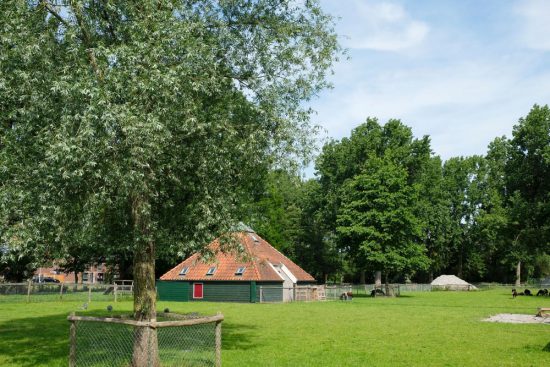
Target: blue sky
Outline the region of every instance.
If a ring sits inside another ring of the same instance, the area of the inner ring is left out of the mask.
[[[317,114],[312,120],[325,129],[324,138],[343,138],[368,117],[377,117],[384,123],[390,118],[397,118],[412,128],[415,136],[431,135],[433,151],[444,159],[463,155],[484,154],[490,141],[499,135],[511,136],[513,124],[528,113],[533,104],[550,104],[550,0],[486,0],[482,1],[448,0],[321,0],[322,6],[327,12],[340,17],[337,26],[342,45],[348,49],[349,60],[343,60],[335,66],[335,75],[330,77],[335,89],[324,91],[311,103]]]

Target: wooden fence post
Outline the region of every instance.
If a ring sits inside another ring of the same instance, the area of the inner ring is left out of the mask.
[[[260,303],[264,302],[263,301],[263,288],[264,287],[260,286]]]
[[[222,323],[221,321],[217,321],[216,323],[215,330],[215,364],[216,367],[221,367],[221,358],[222,340],[221,327]],[[218,316],[222,313],[218,312],[217,314]]]
[[[69,367],[76,367],[76,321],[72,320],[70,320],[70,344],[69,363]],[[75,316],[75,312],[71,312],[71,316]]]
[[[28,282],[27,299],[27,303],[31,302],[30,301],[30,297],[32,286],[32,280],[31,278]]]
[[[114,286],[114,302],[117,302],[117,285],[116,283],[112,286]]]
[[[63,296],[63,291],[64,283],[61,283],[60,288],[60,300],[62,300]]]

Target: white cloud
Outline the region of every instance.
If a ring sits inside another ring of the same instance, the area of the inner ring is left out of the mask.
[[[333,90],[324,92],[312,107],[319,112],[314,121],[325,128],[328,136],[339,139],[350,134],[351,130],[370,117],[378,117],[381,123],[396,117],[412,128],[415,136],[431,135],[433,151],[445,159],[461,155],[485,154],[489,143],[496,137],[504,135],[511,136],[512,128],[521,116],[526,116],[534,103],[541,105],[550,104],[550,53],[540,50],[550,50],[550,1],[527,0],[516,2],[480,2],[477,8],[461,2],[441,2],[437,0],[415,2],[414,15],[395,0],[382,1],[336,0],[322,0],[330,13],[343,16],[337,31],[350,36],[345,46],[349,47],[351,58],[336,65]],[[380,50],[392,50],[401,52],[375,52]],[[422,19],[415,19],[419,13]]]
[[[414,47],[422,43],[429,31],[428,25],[424,22],[413,19],[401,5],[385,1],[355,0],[345,1],[347,10],[346,17],[339,25],[339,29],[346,38],[342,41],[345,46],[353,49],[366,49],[384,51],[398,51]]]
[[[458,62],[454,64],[394,70],[367,75],[365,79],[331,93],[315,107],[319,113],[316,120],[326,128],[329,135],[336,138],[349,136],[351,129],[365,121],[366,117],[378,117],[383,124],[390,118],[400,118],[407,126],[412,126],[415,136],[431,135],[432,147],[435,153],[446,159],[452,156],[479,154],[485,154],[488,143],[498,136],[511,134],[512,126],[517,123],[518,118],[527,114],[534,103],[545,104],[549,96],[546,87],[550,81],[550,72],[527,77],[523,66],[511,65],[505,62],[499,63],[494,60],[478,60],[474,62]]]
[[[537,50],[550,50],[550,1],[546,0],[524,0],[517,3],[516,11],[520,18],[519,27],[521,41],[528,47]]]

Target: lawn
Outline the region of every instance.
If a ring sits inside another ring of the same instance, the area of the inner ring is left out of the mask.
[[[538,306],[550,306],[550,298],[524,297],[512,299],[509,288],[475,292],[443,292],[409,293],[397,298],[356,298],[349,302],[334,301],[329,302],[279,304],[182,303],[159,302],[159,310],[169,307],[171,311],[210,314],[220,311],[224,314],[222,359],[224,366],[479,366],[550,366],[550,325],[527,325],[486,323],[479,320],[498,313],[515,313],[534,314]],[[81,302],[14,303],[4,300],[0,301],[0,366],[66,366],[68,351],[68,313],[79,309]],[[80,310],[79,314],[96,314],[107,307],[107,302],[92,302],[87,311]],[[116,312],[131,311],[131,302],[114,303]]]

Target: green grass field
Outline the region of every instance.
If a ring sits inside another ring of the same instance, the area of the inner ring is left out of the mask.
[[[501,324],[481,322],[483,318],[500,313],[515,313],[534,314],[539,306],[550,306],[550,298],[525,297],[511,298],[509,288],[475,292],[445,292],[409,293],[397,298],[355,298],[350,302],[328,302],[273,304],[183,303],[158,302],[158,310],[169,307],[172,312],[198,312],[202,314],[213,314],[220,310],[224,315],[222,360],[224,366],[474,366],[550,366],[550,326],[539,324]],[[0,302],[0,366],[67,366],[69,324],[65,318],[70,312],[79,310],[81,302],[64,301],[35,303],[10,302],[5,299]],[[78,314],[96,314],[107,307],[108,302],[92,302],[88,310]],[[115,310],[122,313],[131,310],[131,302],[114,303]]]

